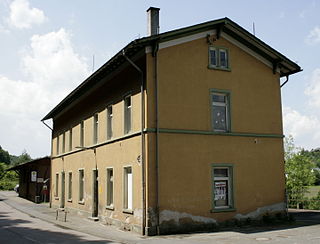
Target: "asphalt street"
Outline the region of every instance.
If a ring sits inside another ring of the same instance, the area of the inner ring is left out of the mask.
[[[145,237],[129,232],[119,230],[112,226],[107,226],[97,222],[93,222],[83,217],[76,215],[69,215],[67,222],[55,218],[55,211],[44,204],[36,204],[18,197],[16,193],[12,192],[0,192],[0,243],[27,243],[42,243],[46,244],[53,243],[115,243],[138,244],[211,244],[228,244],[232,243],[243,244],[263,243],[290,244],[320,244],[320,211],[291,211],[297,220],[296,223],[279,226],[252,227],[235,229],[231,231],[225,231],[205,233],[182,234],[151,237]]]
[[[59,227],[54,224],[32,217],[13,208],[9,206],[2,201],[0,201],[0,243],[11,243],[24,244],[47,243],[45,244],[54,243],[61,243],[59,244],[68,243],[118,243],[116,242],[110,242],[97,237],[76,231],[70,229],[66,229]]]

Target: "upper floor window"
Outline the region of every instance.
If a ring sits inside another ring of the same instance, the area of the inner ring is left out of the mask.
[[[59,140],[59,134],[56,139],[56,153],[58,156],[60,152],[59,151],[59,143],[60,145]]]
[[[80,124],[80,147],[83,147],[84,145],[84,122],[83,120]]]
[[[124,100],[124,130],[125,134],[129,133],[131,130],[131,113],[132,107],[131,100],[131,96],[126,96]]]
[[[225,92],[212,92],[211,96],[212,106],[212,126],[214,131],[223,132],[231,131],[230,130],[230,112],[229,101],[230,101],[229,97],[229,93]]]
[[[99,122],[98,113],[94,115],[94,126],[93,130],[94,128],[93,139],[93,144],[97,144],[98,142],[98,128]]]
[[[69,131],[69,151],[72,151],[72,146],[73,148],[72,142],[72,138],[73,140],[72,136],[73,138],[72,127]]]
[[[65,131],[62,136],[62,153],[65,153]]]
[[[112,127],[114,126],[112,126],[113,120],[113,109],[112,105],[109,105],[107,108],[107,139],[111,139],[113,135]]]
[[[209,49],[209,68],[226,69],[226,70],[230,69],[229,60],[229,54],[228,49],[219,47],[210,46]]]

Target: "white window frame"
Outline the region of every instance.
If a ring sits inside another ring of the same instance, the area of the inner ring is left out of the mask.
[[[79,180],[78,178],[79,182],[79,185],[78,200],[79,203],[82,204],[84,203],[85,187],[85,173],[83,168],[78,170]],[[82,173],[82,178],[81,176]]]
[[[106,207],[110,209],[114,209],[114,169],[112,167],[108,167],[106,170]],[[110,172],[112,172],[112,179],[110,176]],[[112,187],[111,185],[112,182]]]
[[[133,208],[133,170],[132,166],[125,166],[123,169],[123,208],[124,212],[132,212]],[[129,176],[130,175],[132,176]]]
[[[227,48],[214,46],[209,46],[209,68],[219,69],[226,70],[230,70],[230,64],[229,51]],[[226,55],[226,65],[222,65],[221,58],[221,53],[225,53]],[[212,64],[211,59],[211,51],[215,51],[215,63],[217,64]]]

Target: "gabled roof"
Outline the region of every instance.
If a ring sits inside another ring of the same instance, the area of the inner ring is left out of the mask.
[[[129,58],[148,46],[152,45],[157,42],[163,42],[198,33],[210,30],[215,29],[219,32],[224,32],[267,60],[273,65],[274,70],[279,69],[280,71],[280,77],[287,76],[302,71],[299,65],[289,59],[259,39],[234,22],[228,18],[224,18],[211,21],[159,34],[134,40],[122,49],[108,61],[84,81],[66,97],[41,120],[43,121],[55,117],[69,105],[85,93],[93,88],[101,81],[101,77],[111,73],[115,70],[122,64],[126,62],[126,60],[123,55],[124,51]]]

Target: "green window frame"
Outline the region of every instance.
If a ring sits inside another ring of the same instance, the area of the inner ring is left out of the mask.
[[[214,89],[211,89],[210,94],[211,116],[211,122],[212,130],[216,132],[230,132],[231,130],[231,95],[230,91]]]
[[[212,180],[211,178],[212,192],[212,212],[235,211],[234,200],[234,168],[233,164],[212,164],[211,170],[211,174]]]
[[[209,59],[209,63],[208,67],[213,69],[217,69],[226,70],[230,71],[230,54],[228,49],[224,47],[210,46],[209,47],[208,53]]]

